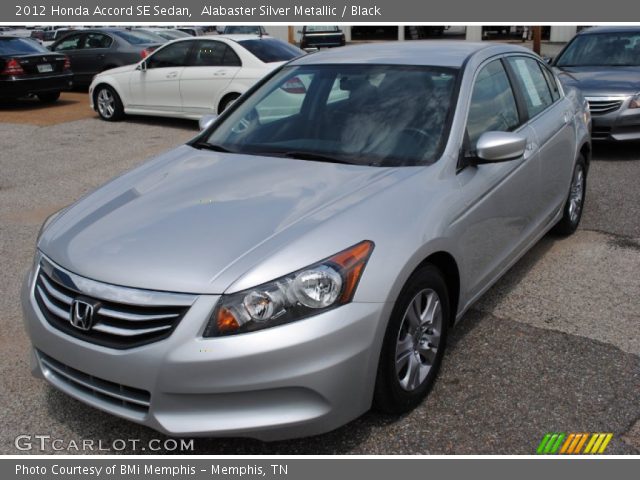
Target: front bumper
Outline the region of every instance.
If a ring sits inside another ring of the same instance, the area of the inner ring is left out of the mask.
[[[16,98],[32,94],[63,91],[71,90],[73,83],[73,73],[61,73],[44,77],[40,76],[34,77],[20,77],[13,79],[6,79],[0,80],[0,96],[8,98]]]
[[[384,326],[391,305],[380,303],[353,303],[294,323],[257,332],[220,338],[201,338],[201,332],[219,297],[214,295],[200,295],[171,335],[164,340],[128,350],[114,350],[74,338],[53,327],[42,315],[34,297],[32,272],[24,282],[22,297],[25,324],[33,345],[32,372],[72,397],[105,411],[174,436],[234,436],[273,440],[314,435],[332,430],[356,418],[370,408]],[[113,401],[118,392],[124,396],[121,402]]]
[[[613,140],[617,141],[640,140],[640,108],[630,109],[628,107],[631,97],[626,97],[620,108],[612,112],[604,114],[597,114],[592,111],[592,140]]]

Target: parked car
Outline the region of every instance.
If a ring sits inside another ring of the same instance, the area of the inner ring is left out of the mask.
[[[317,434],[337,428],[375,406],[387,412],[406,412],[420,403],[434,383],[451,327],[500,276],[551,228],[568,235],[577,228],[583,207],[590,147],[584,100],[576,89],[562,89],[553,73],[529,50],[517,46],[438,41],[364,45],[327,50],[290,61],[237,101],[195,139],[128,172],[46,220],[39,236],[34,266],[25,281],[22,299],[27,330],[32,342],[33,373],[84,403],[175,436],[248,436],[268,440]],[[308,85],[300,109],[277,118],[260,118],[261,106],[295,79]]]
[[[177,30],[184,32],[191,36],[201,36],[205,35],[205,32],[203,28],[199,27],[178,27]]]
[[[69,34],[53,43],[50,47],[51,51],[63,53],[69,57],[75,76],[75,83],[79,85],[88,85],[96,74],[113,68],[136,63],[142,58],[144,58],[159,46],[166,43],[165,39],[155,34],[122,28],[101,28],[97,29],[88,29]]]
[[[285,62],[305,53],[301,50],[280,40],[249,35],[231,36],[216,35],[211,37],[192,37],[175,41],[167,44],[139,63],[108,71],[96,76],[89,89],[91,105],[105,121],[120,120],[125,113],[198,119],[204,114],[221,112],[260,79]]]
[[[593,120],[592,138],[596,140],[640,140],[640,26],[626,26],[624,27],[596,27],[583,30],[572,39],[552,63],[563,83],[580,89],[588,100]]]
[[[264,36],[268,35],[266,30],[263,26],[253,25],[244,26],[240,25],[230,25],[223,28],[222,34],[227,35],[235,35],[244,34]]]
[[[345,45],[345,36],[338,26],[322,25],[308,25],[303,27],[301,32],[300,48],[304,49],[311,48],[325,48],[343,46]]]
[[[23,37],[0,36],[0,99],[13,99],[29,95],[36,95],[40,101],[47,103],[56,101],[60,97],[60,92],[71,88],[73,80],[69,59],[64,55],[50,52],[38,42],[32,39]]]
[[[177,29],[146,27],[142,28],[137,28],[136,31],[141,31],[151,33],[158,36],[162,37],[165,41],[169,41],[178,39],[191,37],[192,35],[189,34]]]

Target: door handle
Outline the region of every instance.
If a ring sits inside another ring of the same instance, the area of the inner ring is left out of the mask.
[[[224,70],[219,70],[215,72],[214,71],[214,76],[225,76],[227,72]]]
[[[178,74],[178,72],[171,72],[166,75],[166,78],[176,78]]]
[[[105,56],[105,54],[98,54],[97,57],[101,59],[103,59]]]

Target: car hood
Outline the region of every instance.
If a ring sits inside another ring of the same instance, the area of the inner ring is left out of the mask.
[[[303,235],[353,205],[406,177],[412,169],[357,166],[279,158],[228,154],[199,150],[185,145],[165,154],[114,180],[80,200],[52,222],[41,235],[38,248],[56,263],[74,273],[106,283],[146,289],[194,293],[221,293],[251,266],[231,267],[249,252],[256,258],[255,250],[274,251],[265,245],[297,224],[295,231]],[[328,208],[338,200],[341,208]]]
[[[581,90],[585,96],[594,95],[625,95],[634,94],[640,92],[640,67],[566,67],[558,68],[557,66],[556,71],[563,84],[577,87]]]

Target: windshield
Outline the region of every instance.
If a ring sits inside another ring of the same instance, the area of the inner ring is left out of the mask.
[[[260,60],[265,63],[288,61],[307,53],[291,44],[275,39],[265,38],[258,38],[249,40],[242,40],[237,42],[243,47]]]
[[[50,53],[48,50],[36,41],[26,38],[4,38],[0,37],[0,55],[19,55],[43,53]]]
[[[580,35],[576,37],[558,59],[556,66],[560,67],[583,66],[640,66],[640,32],[622,32],[618,33],[607,33]]]
[[[313,65],[284,68],[244,101],[205,138],[197,146],[246,154],[282,156],[302,159],[381,166],[412,166],[429,164],[437,159],[447,139],[449,122],[453,105],[457,70],[448,68],[389,65]]]
[[[138,31],[125,30],[121,31],[117,31],[111,32],[114,34],[122,38],[130,44],[135,45],[147,44],[154,43],[164,43],[165,39],[155,34],[148,32]]]

